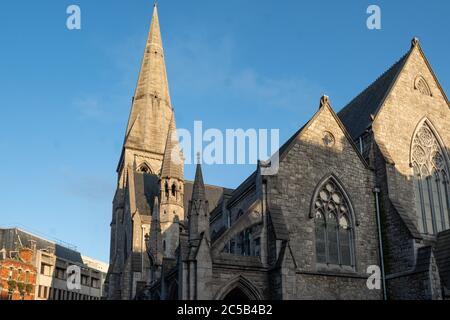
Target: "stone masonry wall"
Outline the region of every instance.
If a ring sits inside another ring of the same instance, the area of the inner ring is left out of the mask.
[[[296,143],[281,162],[278,175],[269,179],[268,188],[268,198],[270,203],[280,206],[284,215],[290,237],[290,245],[299,271],[316,272],[314,219],[310,218],[311,203],[313,195],[318,185],[324,177],[332,174],[341,182],[350,199],[355,215],[353,222],[357,218],[360,224],[354,228],[354,242],[356,266],[354,271],[346,278],[344,270],[333,270],[328,277],[325,272],[323,276],[314,278],[310,276],[297,275],[298,287],[304,288],[299,291],[297,298],[303,298],[313,294],[306,291],[315,291],[318,297],[326,299],[339,296],[353,298],[361,297],[374,298],[380,298],[380,292],[368,292],[364,281],[355,277],[367,278],[366,270],[369,265],[379,265],[377,232],[375,208],[373,190],[374,184],[373,173],[367,168],[350,143],[328,107],[323,107],[298,137]],[[326,131],[334,136],[334,145],[326,146],[324,139]],[[339,277],[332,276],[337,272],[343,276]],[[329,283],[321,280],[328,279]]]

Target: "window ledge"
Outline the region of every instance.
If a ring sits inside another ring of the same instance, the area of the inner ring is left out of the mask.
[[[318,272],[333,273],[338,273],[355,274],[356,272],[355,268],[352,266],[338,265],[332,264],[316,263],[316,268]]]

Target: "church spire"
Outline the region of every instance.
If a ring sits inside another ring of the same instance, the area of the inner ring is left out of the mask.
[[[205,189],[200,161],[198,158],[195,177],[191,199],[189,203],[188,219],[189,225],[189,240],[196,240],[200,239],[202,233],[209,240],[209,209],[208,202],[205,196]]]
[[[161,172],[161,178],[171,178],[176,179],[183,180],[183,174],[184,170],[183,165],[183,157],[179,145],[176,130],[175,119],[172,117],[169,127],[165,149]]]
[[[160,28],[157,6],[155,4],[153,11],[152,19],[150,29],[146,43],[146,47],[136,90],[135,99],[139,99],[144,95],[155,95],[159,98],[164,100],[171,106],[165,62],[163,46]]]
[[[192,200],[200,200],[205,201],[205,188],[204,184],[202,171],[200,161],[200,155],[198,155],[196,171],[192,195]]]
[[[169,123],[173,112],[170,97],[168,81],[165,63],[163,46],[157,7],[155,4],[150,28],[147,39],[143,58],[132,104],[132,107],[127,127],[124,146],[130,148],[152,152],[161,155],[163,155]]]

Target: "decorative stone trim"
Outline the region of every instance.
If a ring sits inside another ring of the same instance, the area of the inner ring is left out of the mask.
[[[421,94],[426,95],[432,97],[432,93],[430,88],[426,80],[421,76],[417,76],[414,82],[414,89],[419,91]]]

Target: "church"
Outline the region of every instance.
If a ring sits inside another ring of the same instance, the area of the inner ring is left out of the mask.
[[[155,6],[117,170],[117,188],[113,201],[110,246],[110,265],[106,281],[108,299],[117,300],[298,300],[302,299],[369,300],[394,299],[435,300],[450,299],[450,108],[449,101],[426,57],[417,38],[413,38],[409,50],[394,64],[339,112],[335,112],[327,95],[318,99],[318,110],[278,151],[279,169],[276,175],[264,175],[265,163],[259,162],[252,174],[235,189],[205,184],[200,160],[197,165],[194,182],[185,180],[181,153],[176,134],[175,116],[171,102],[158,14]],[[379,271],[378,286],[370,286],[373,267]]]

